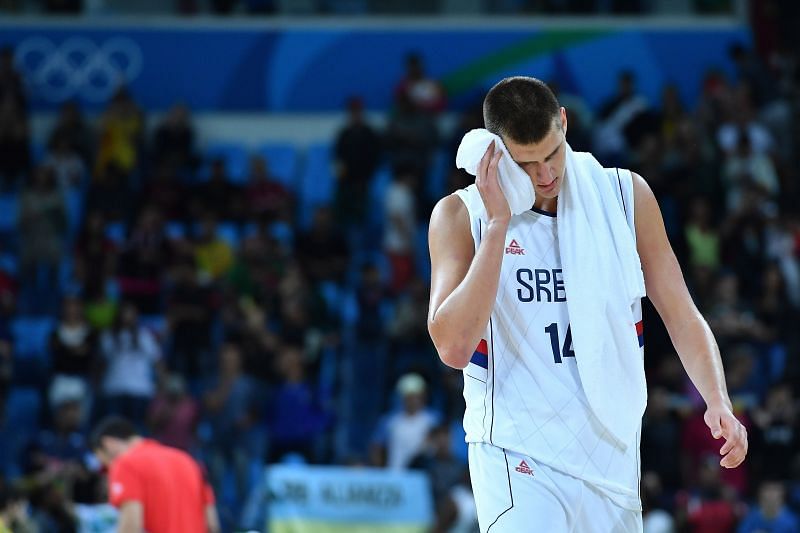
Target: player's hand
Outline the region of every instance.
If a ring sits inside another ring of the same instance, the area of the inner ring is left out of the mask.
[[[477,187],[484,204],[487,214],[489,223],[494,222],[508,223],[510,219],[511,214],[508,202],[499,184],[498,165],[503,153],[501,149],[496,147],[493,141],[487,149],[478,166],[478,170],[476,180]]]
[[[720,465],[726,468],[734,468],[740,465],[745,458],[748,450],[748,441],[746,429],[733,414],[731,408],[726,405],[715,406],[713,405],[708,407],[704,415],[704,419],[715,439],[724,438],[724,443],[720,450],[721,459]]]

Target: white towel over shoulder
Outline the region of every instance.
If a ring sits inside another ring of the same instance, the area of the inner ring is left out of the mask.
[[[608,430],[623,444],[634,441],[645,409],[647,395],[644,369],[632,312],[632,304],[645,295],[644,279],[635,241],[623,213],[619,208],[613,182],[609,180],[603,168],[590,153],[575,153],[567,146],[566,175],[560,192],[557,210],[559,243],[574,349],[581,382],[592,409]]]
[[[567,144],[566,169],[557,207],[558,235],[574,351],[583,387],[592,409],[610,433],[623,445],[634,441],[646,404],[646,387],[643,363],[633,320],[632,304],[645,295],[644,280],[634,238],[623,213],[618,207],[616,191],[599,162],[589,153],[575,153]],[[530,177],[511,158],[500,137],[481,128],[466,134],[457,152],[456,165],[475,175],[480,161],[490,143],[494,141],[504,154],[499,163],[499,183],[508,201],[512,215],[517,215],[532,208],[535,197]]]

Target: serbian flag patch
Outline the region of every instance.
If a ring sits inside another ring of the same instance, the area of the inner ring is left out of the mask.
[[[474,352],[469,362],[485,369],[488,369],[488,346],[486,340],[482,339],[479,343]]]
[[[643,347],[644,343],[643,328],[643,321],[640,321],[635,324],[637,337],[639,342],[639,347]]]

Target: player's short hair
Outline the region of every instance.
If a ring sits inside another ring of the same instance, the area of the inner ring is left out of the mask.
[[[549,133],[559,115],[560,106],[552,90],[543,81],[530,77],[516,76],[503,79],[490,89],[483,102],[483,115],[486,129],[495,134],[521,144],[538,143]]]
[[[111,437],[126,440],[139,435],[134,425],[126,419],[118,416],[110,416],[100,421],[92,432],[90,439],[91,450],[99,450],[102,446],[102,439],[105,437]]]

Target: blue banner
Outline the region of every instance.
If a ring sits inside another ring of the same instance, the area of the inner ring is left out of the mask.
[[[482,29],[380,28],[334,28],[233,26],[200,26],[189,23],[141,28],[128,25],[18,25],[0,22],[0,45],[14,45],[17,64],[29,85],[34,109],[50,110],[67,100],[76,99],[89,108],[101,109],[120,82],[128,83],[136,99],[147,109],[161,110],[181,100],[197,111],[327,112],[341,110],[349,96],[362,96],[368,108],[381,110],[390,107],[395,86],[403,76],[405,57],[411,51],[422,54],[429,75],[443,82],[452,109],[459,109],[476,99],[499,78],[513,74],[525,74],[559,82],[562,89],[582,95],[595,107],[615,91],[618,72],[626,68],[636,73],[641,91],[655,103],[665,83],[676,83],[687,104],[693,104],[705,71],[712,67],[731,71],[726,49],[733,41],[750,42],[749,31],[740,27],[642,30],[552,28],[508,29],[487,27]]]
[[[266,529],[273,533],[345,533],[361,532],[368,533],[422,533],[429,530],[434,518],[428,478],[420,472],[396,472],[383,469],[295,465],[275,465],[267,468],[264,487],[257,489],[261,496],[255,498],[261,508],[266,503]]]

